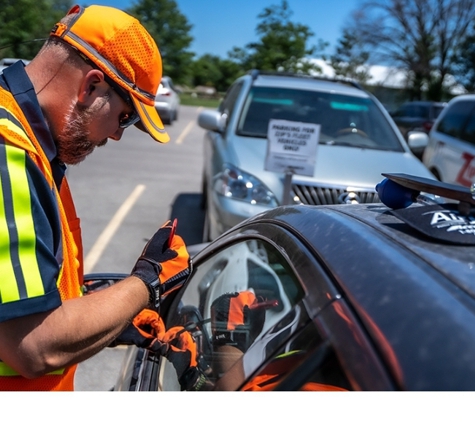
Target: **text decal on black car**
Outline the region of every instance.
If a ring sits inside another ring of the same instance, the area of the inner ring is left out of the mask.
[[[475,218],[472,214],[467,215],[463,215],[459,212],[456,204],[445,204],[443,205],[417,206],[390,211],[396,216],[405,222],[413,228],[432,238],[438,239],[447,242],[457,244],[475,245]]]

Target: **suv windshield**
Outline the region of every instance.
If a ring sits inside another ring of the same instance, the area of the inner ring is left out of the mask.
[[[266,138],[269,119],[278,119],[308,123],[321,124],[320,137],[319,143],[331,145],[339,145],[404,152],[394,131],[381,111],[371,99],[325,92],[309,91],[276,87],[259,87],[253,86],[250,91],[242,111],[237,130],[238,135]]]

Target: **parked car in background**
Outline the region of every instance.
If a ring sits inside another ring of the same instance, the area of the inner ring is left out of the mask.
[[[154,391],[174,391],[203,388],[217,390],[311,390],[315,391],[364,390],[374,391],[389,390],[449,391],[475,390],[475,269],[473,263],[475,244],[473,232],[462,234],[462,218],[440,208],[439,212],[447,216],[433,225],[438,236],[433,237],[417,227],[433,220],[434,209],[428,205],[414,204],[404,210],[413,213],[412,225],[381,203],[373,204],[309,206],[299,205],[279,207],[246,220],[193,256],[194,270],[186,284],[160,311],[167,329],[190,332],[197,362],[191,365],[202,374],[207,383],[188,384],[189,378],[180,378],[170,360],[134,346],[130,347],[115,390]],[[223,298],[240,296],[241,292],[260,298],[249,307],[244,320],[237,318],[238,325],[220,325],[221,318],[232,318],[228,312],[220,313]],[[454,244],[438,237],[458,230],[467,244]]]
[[[442,102],[420,101],[414,101],[405,103],[395,111],[391,115],[406,141],[408,140],[410,132],[418,131],[428,134],[437,118],[446,105],[447,104]],[[413,151],[419,159],[422,157],[424,150],[423,146],[417,151]]]
[[[177,90],[174,86],[171,78],[167,76],[163,76],[156,95],[155,100],[155,107],[161,119],[164,124],[172,124],[172,122],[178,119],[180,103],[180,99],[179,94]]]
[[[451,100],[434,125],[429,135],[429,142],[423,156],[423,162],[439,180],[469,187],[475,182],[475,94],[459,95]]]
[[[18,61],[18,60],[22,60],[25,64],[27,64],[31,61],[27,60],[18,58],[2,58],[4,59],[0,59],[0,72],[1,72],[6,68],[12,64]]]
[[[321,126],[313,177],[293,174],[291,186],[291,203],[318,205],[346,203],[367,203],[378,202],[374,187],[379,180],[383,171],[408,173],[425,177],[433,177],[424,165],[414,156],[387,112],[377,99],[354,82],[280,73],[266,73],[254,71],[236,80],[217,109],[202,111],[198,118],[199,125],[206,130],[204,144],[203,195],[203,205],[206,209],[204,240],[214,239],[238,223],[249,217],[282,204],[284,195],[284,174],[264,170],[268,144],[267,137],[269,120],[274,119],[317,124]]]

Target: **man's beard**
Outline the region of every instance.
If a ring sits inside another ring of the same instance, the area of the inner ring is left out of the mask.
[[[99,142],[93,142],[89,140],[90,131],[85,128],[89,127],[94,115],[108,102],[108,96],[104,96],[102,101],[98,104],[88,107],[72,104],[66,116],[66,123],[62,130],[56,137],[55,142],[57,147],[58,159],[63,163],[72,165],[80,163],[97,147],[104,146],[107,142],[107,137]]]

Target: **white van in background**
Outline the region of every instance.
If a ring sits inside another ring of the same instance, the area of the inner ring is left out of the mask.
[[[435,176],[443,182],[470,187],[475,181],[475,94],[459,95],[451,100],[440,114],[429,134],[429,142],[424,152],[422,161]]]

